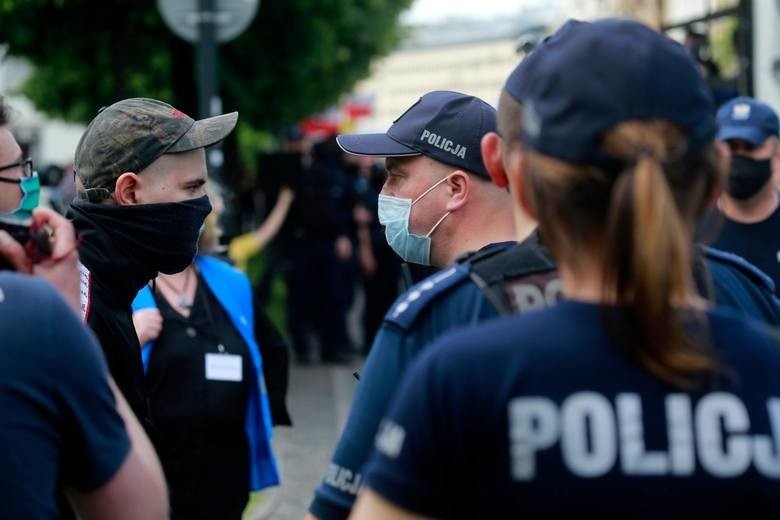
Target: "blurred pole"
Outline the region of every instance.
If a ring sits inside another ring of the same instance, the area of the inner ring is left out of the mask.
[[[198,97],[198,118],[200,119],[222,114],[222,104],[219,95],[217,41],[216,43],[216,0],[198,0],[198,23],[199,35],[196,51],[196,62]],[[207,162],[211,179],[217,182],[221,181],[221,168],[224,161],[221,146],[215,146],[207,150]]]

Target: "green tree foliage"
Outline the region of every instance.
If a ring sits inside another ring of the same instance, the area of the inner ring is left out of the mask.
[[[35,66],[33,75],[23,87],[23,92],[43,112],[72,121],[87,121],[93,117],[97,108],[126,97],[143,96],[168,100],[190,113],[196,113],[196,92],[193,47],[172,34],[164,24],[153,0],[0,0],[0,41],[8,44],[10,54],[26,58]],[[412,0],[263,0],[250,28],[235,40],[219,47],[221,92],[225,110],[240,110],[242,122],[254,128],[273,130],[333,104],[362,77],[368,74],[370,60],[392,49],[398,38],[397,16]]]

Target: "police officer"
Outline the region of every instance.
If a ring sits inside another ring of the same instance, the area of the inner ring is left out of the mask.
[[[777,230],[780,225],[780,197],[777,190],[777,182],[780,177],[780,128],[777,115],[771,107],[755,99],[747,97],[738,97],[721,107],[717,114],[718,138],[730,155],[730,168],[724,192],[718,202],[717,209],[708,214],[702,224],[703,239],[714,238],[714,247],[740,255],[758,267],[771,277],[776,287],[780,280],[780,241]]]
[[[455,92],[436,91],[426,94],[395,121],[386,134],[339,136],[338,144],[349,153],[386,158],[387,178],[378,200],[378,218],[385,227],[388,244],[404,261],[447,268],[416,285],[399,298],[388,313],[375,338],[361,377],[347,423],[323,482],[317,491],[309,512],[320,518],[346,518],[361,482],[360,469],[367,457],[382,414],[407,365],[423,347],[445,330],[495,316],[496,312],[474,284],[468,282],[468,271],[462,264],[452,264],[463,253],[496,245],[512,244],[515,236],[509,192],[491,184],[480,154],[480,139],[495,128],[495,110],[480,99]],[[518,222],[519,233],[531,231],[531,222]]]
[[[572,516],[585,511],[608,517],[733,516],[749,506],[774,517],[780,508],[780,467],[775,449],[780,413],[775,397],[779,391],[780,345],[774,334],[760,324],[725,311],[708,309],[695,291],[691,266],[693,224],[718,189],[720,166],[714,145],[713,102],[695,67],[679,45],[634,21],[605,20],[593,23],[570,22],[526,60],[522,77],[513,76],[505,89],[517,99],[501,98],[500,113],[512,102],[517,115],[500,130],[504,139],[503,164],[520,206],[538,218],[541,236],[557,261],[566,300],[552,308],[514,316],[447,336],[431,346],[410,370],[376,437],[375,453],[365,470],[365,491],[355,507],[354,518],[484,518]]]
[[[515,207],[514,217],[519,243],[511,247],[509,243],[487,248],[421,282],[401,296],[390,310],[373,343],[372,352],[366,361],[350,415],[323,482],[316,491],[309,511],[318,518],[346,518],[362,479],[361,468],[367,457],[381,417],[410,363],[431,342],[452,328],[471,325],[499,315],[538,309],[555,303],[560,296],[561,285],[554,262],[539,242],[534,223],[523,209]],[[738,257],[708,248],[698,248],[693,263],[698,291],[709,300],[739,313],[780,327],[780,309],[773,295],[774,285],[764,274]],[[482,155],[487,172],[498,187],[509,188],[515,198],[521,196],[516,187],[508,184],[502,161],[501,140],[497,132],[489,131],[482,138]],[[521,117],[519,109],[505,102],[498,121]],[[521,86],[523,63],[514,73],[506,89],[519,90]],[[340,136],[339,140],[349,146],[349,139],[363,139],[359,136]],[[393,245],[392,226],[387,226],[388,241]],[[505,136],[513,130],[504,124],[501,133]],[[402,246],[395,245],[396,252],[405,250]],[[511,99],[505,91],[501,100]]]

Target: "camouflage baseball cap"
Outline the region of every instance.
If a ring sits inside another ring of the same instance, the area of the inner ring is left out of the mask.
[[[167,103],[147,98],[133,98],[123,100],[102,109],[89,125],[78,143],[75,154],[74,169],[83,186],[83,197],[95,202],[107,198],[113,192],[116,178],[126,172],[140,172],[163,154],[183,152],[209,146],[223,140],[235,127],[239,113],[235,112],[196,121]]]

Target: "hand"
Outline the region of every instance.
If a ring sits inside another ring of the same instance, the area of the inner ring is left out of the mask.
[[[134,312],[132,318],[141,347],[148,342],[158,338],[163,326],[163,319],[158,309],[154,308],[148,308]]]
[[[340,261],[345,262],[351,258],[352,252],[352,244],[348,237],[341,235],[336,239],[335,246],[335,252],[337,257]]]
[[[80,297],[80,278],[78,264],[77,242],[73,225],[63,216],[49,208],[42,207],[33,210],[33,218],[41,226],[50,229],[51,256],[32,267],[32,274],[47,280],[58,289],[77,312],[81,312]]]
[[[63,216],[48,208],[36,208],[33,213],[33,217],[40,226],[50,230],[51,256],[38,264],[33,265],[27,256],[23,246],[17,242],[5,231],[0,231],[0,253],[14,268],[18,272],[34,275],[45,279],[56,288],[76,312],[80,314],[80,278],[78,268],[78,256],[74,229],[71,223]]]
[[[376,272],[377,268],[377,262],[375,257],[373,253],[369,247],[361,247],[359,251],[359,262],[361,269],[363,273],[366,278],[372,278]]]
[[[355,220],[358,225],[363,225],[367,226],[371,224],[374,218],[371,212],[366,208],[362,205],[359,204],[354,207],[353,215]]]

